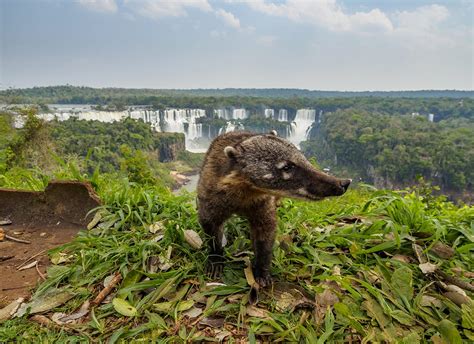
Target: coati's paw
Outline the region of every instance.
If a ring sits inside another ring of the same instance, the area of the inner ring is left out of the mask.
[[[206,267],[206,272],[207,276],[213,279],[220,278],[222,274],[224,265],[224,262],[221,256],[215,255],[209,255]]]
[[[266,275],[268,276],[255,277],[256,282],[258,283],[261,288],[264,288],[268,286],[271,286],[273,282],[271,277],[270,275]]]
[[[255,281],[258,283],[261,288],[264,288],[268,286],[272,285],[272,279],[270,273],[267,271],[261,271],[263,270],[256,268],[258,267],[254,267],[253,272]]]

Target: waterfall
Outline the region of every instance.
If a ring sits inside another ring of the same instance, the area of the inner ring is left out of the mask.
[[[232,110],[224,109],[218,109],[214,110],[214,113],[218,118],[228,120],[240,120],[248,118],[248,113],[246,109],[240,108],[233,108]]]
[[[288,135],[288,140],[294,144],[298,147],[301,142],[306,140],[310,128],[315,121],[316,113],[315,109],[298,109],[295,118],[293,122],[291,132],[289,137]]]
[[[135,120],[141,120],[149,125],[156,131],[183,133],[185,135],[186,149],[193,151],[204,151],[208,146],[210,141],[216,133],[212,131],[211,125],[199,123],[199,118],[210,116],[204,109],[186,109],[170,108],[158,111],[145,106],[134,106],[124,111],[105,111],[95,110],[89,105],[50,105],[52,113],[41,113],[36,116],[46,121],[58,120],[63,121],[73,118],[81,120],[94,120],[108,123],[122,120],[128,117]],[[317,117],[315,109],[299,109],[293,122],[288,122],[289,117],[288,110],[282,109],[263,108],[264,117],[286,123],[286,138],[297,145],[307,138],[308,131],[315,120],[321,121],[322,115],[322,110]],[[243,120],[249,117],[249,111],[244,108],[228,108],[214,109],[214,117],[224,119],[227,123],[219,130],[219,134],[245,129],[242,123]],[[15,126],[20,127],[24,125],[20,116],[15,119]]]
[[[287,122],[288,120],[288,111],[285,109],[280,109],[278,113],[278,115],[276,119],[281,122]]]
[[[274,110],[272,109],[266,109],[265,108],[264,113],[265,118],[274,118]]]
[[[186,147],[193,151],[201,150],[201,147],[192,141],[202,137],[202,123],[196,123],[196,119],[202,117],[206,116],[205,110],[201,109],[167,109],[163,111],[163,126],[165,132],[176,132],[185,134]]]
[[[92,111],[88,111],[80,112],[78,114],[78,119],[81,120],[100,120],[101,122],[105,122],[110,123],[115,121],[119,121],[129,116],[127,111],[98,111],[90,110]]]

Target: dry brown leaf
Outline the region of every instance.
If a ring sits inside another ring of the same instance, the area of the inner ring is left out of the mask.
[[[438,299],[434,297],[427,295],[423,295],[421,298],[420,305],[425,307],[430,306],[441,308],[443,305],[443,303]]]
[[[203,243],[203,242],[198,233],[192,230],[185,230],[184,233],[184,237],[186,241],[189,245],[195,249],[200,249]]]
[[[391,259],[399,261],[405,263],[410,263],[411,259],[408,256],[399,254],[395,254]]]
[[[257,307],[253,305],[248,305],[246,309],[247,316],[248,315],[254,317],[262,318],[266,319],[270,319],[269,312],[266,310],[262,308]]]
[[[35,267],[38,262],[39,261],[34,260],[36,261],[33,261],[33,262],[22,267],[17,270],[20,271],[28,269]]]
[[[200,326],[201,325],[208,326],[216,328],[222,328],[224,324],[225,320],[224,318],[216,318],[206,317],[199,321]]]
[[[426,263],[420,264],[419,263],[419,267],[424,274],[427,274],[435,272],[437,270],[438,266],[434,264],[427,262]]]
[[[436,242],[433,246],[430,251],[434,253],[439,257],[444,259],[448,259],[452,257],[455,253],[455,250],[451,247],[447,245],[440,242]]]
[[[471,299],[467,296],[457,292],[452,291],[448,291],[448,292],[443,293],[444,296],[452,301],[459,306],[471,302]]]
[[[5,237],[5,233],[3,228],[0,227],[0,241],[3,241]]]
[[[7,320],[13,316],[20,306],[24,301],[24,297],[21,297],[16,300],[13,301],[9,304],[0,310],[0,323],[6,320]]]
[[[158,232],[164,231],[165,228],[163,223],[161,222],[156,222],[152,224],[148,227],[150,233],[154,234]]]
[[[202,309],[197,307],[193,307],[182,314],[184,316],[186,316],[192,319],[197,317],[203,313],[203,311]]]

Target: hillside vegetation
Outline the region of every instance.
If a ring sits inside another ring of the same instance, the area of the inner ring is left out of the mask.
[[[167,342],[214,341],[225,339],[230,342],[316,342],[460,343],[474,340],[472,271],[474,267],[472,256],[474,209],[466,206],[457,207],[422,190],[402,192],[375,191],[370,189],[353,190],[343,197],[308,203],[286,200],[280,209],[277,241],[274,251],[272,274],[275,282],[271,289],[257,291],[251,288],[252,278],[248,265],[252,257],[247,225],[241,218],[235,218],[226,226],[228,243],[225,252],[227,262],[222,280],[210,281],[205,274],[206,249],[186,238],[190,229],[206,239],[198,224],[193,194],[175,196],[154,186],[129,183],[126,179],[111,180],[99,175],[93,182],[105,204],[100,211],[100,225],[90,230],[84,230],[72,242],[49,252],[54,263],[48,270],[48,278],[35,290],[32,300],[41,304],[54,295],[69,300],[56,308],[42,311],[48,320],[71,314],[88,301],[92,301],[111,279],[119,275],[121,279],[105,303],[88,307],[89,313],[77,316],[71,323],[41,327],[28,320],[28,315],[4,322],[0,327],[0,341],[59,342],[107,341],[113,343],[126,340]]]
[[[339,110],[324,116],[321,122],[312,131],[311,139],[301,145],[306,156],[317,156],[320,163],[324,166],[330,166],[335,171],[344,171],[376,185],[392,188],[398,186],[410,185],[420,176],[438,185],[445,191],[472,192],[474,176],[474,121],[466,119],[450,119],[435,123],[429,122],[426,118],[419,116],[392,116],[384,114],[370,113],[354,109]]]

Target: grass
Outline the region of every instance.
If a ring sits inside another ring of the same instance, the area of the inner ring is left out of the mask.
[[[377,191],[370,188],[360,188],[341,197],[315,202],[284,200],[278,212],[279,220],[278,235],[274,250],[272,273],[275,282],[272,290],[259,290],[259,304],[249,305],[254,292],[249,285],[245,270],[252,255],[246,220],[234,216],[226,226],[227,245],[225,251],[227,263],[219,286],[211,285],[204,272],[206,248],[194,249],[186,240],[183,230],[192,230],[204,237],[197,220],[193,193],[175,196],[160,187],[142,186],[118,178],[114,181],[96,176],[94,183],[105,204],[100,210],[102,218],[98,228],[83,231],[71,242],[49,252],[51,258],[61,255],[66,261],[48,268],[48,279],[37,287],[32,298],[39,299],[56,288],[74,293],[69,301],[45,313],[48,318],[59,312],[69,314],[76,310],[87,300],[93,300],[103,288],[104,280],[118,272],[124,277],[109,299],[95,308],[84,321],[64,327],[40,327],[24,317],[7,321],[0,325],[0,342],[124,342],[128,341],[173,343],[197,341],[260,342],[338,343],[353,342],[422,343],[426,342],[449,343],[474,341],[474,330],[472,292],[468,291],[463,305],[457,304],[450,292],[436,274],[423,274],[413,249],[420,246],[424,258],[447,274],[469,283],[463,274],[474,270],[474,207],[456,206],[443,200],[412,192]],[[434,248],[440,246],[452,248],[452,257],[442,259]],[[114,306],[113,299],[123,300],[131,312],[128,317],[120,307]]]

